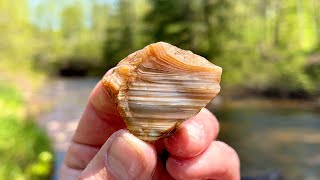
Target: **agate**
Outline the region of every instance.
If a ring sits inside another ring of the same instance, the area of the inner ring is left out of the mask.
[[[120,114],[124,120],[130,132],[142,140],[151,142],[170,135],[176,131],[180,124],[195,115],[213,99],[220,92],[220,80],[223,69],[211,63],[204,58],[189,51],[184,50],[164,42],[158,42],[147,46],[141,50],[134,52],[124,59],[116,66],[111,74],[103,77],[103,85],[114,101]]]

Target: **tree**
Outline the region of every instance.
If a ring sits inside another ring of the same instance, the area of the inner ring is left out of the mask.
[[[218,1],[208,0],[195,1],[189,0],[166,1],[160,0],[150,0],[151,8],[146,18],[146,22],[149,27],[149,32],[151,35],[153,41],[166,41],[182,48],[191,50],[210,59],[219,56],[222,51],[223,46],[221,45],[225,39],[232,35],[229,27],[231,21],[231,17],[230,13],[232,9],[231,2],[219,0]]]
[[[207,48],[208,53],[207,55],[210,59],[214,57],[218,57],[222,53],[223,49],[223,47],[222,43],[227,39],[231,39],[233,35],[233,33],[230,26],[230,22],[232,22],[232,18],[231,20],[233,14],[229,12],[233,11],[232,7],[232,3],[228,0],[203,0],[203,5],[204,19],[206,27],[206,31],[208,42],[208,50]]]
[[[188,49],[195,50],[194,39],[195,41],[195,35],[192,31],[195,14],[192,10],[191,6],[193,1],[189,0],[178,0],[172,1],[154,0],[150,0],[151,8],[149,12],[146,16],[146,22],[150,28],[149,30],[153,41],[164,41],[173,44],[182,48]]]
[[[83,30],[84,26],[84,16],[81,4],[74,3],[64,8],[61,15],[61,31],[65,38],[72,38],[73,36],[78,34]]]
[[[107,4],[100,4],[96,2],[94,2],[91,9],[91,19],[92,23],[91,27],[89,31],[90,40],[87,45],[86,48],[90,50],[90,52],[91,56],[95,58],[101,63],[103,58],[103,50],[105,38],[107,35],[106,33],[107,25],[109,21],[108,17],[109,7]]]
[[[320,6],[320,2],[317,0],[311,0],[312,11],[312,15],[314,23],[315,23],[315,27],[317,35],[317,43],[316,48],[319,49],[320,49],[320,14],[319,10]]]
[[[32,50],[33,48],[33,44],[32,29],[30,24],[28,20],[28,16],[29,14],[26,1],[24,0],[17,2],[11,2],[4,0],[0,0],[0,57],[1,61],[0,62],[1,67],[3,62],[5,64],[12,64],[16,65],[20,63],[21,67],[29,65],[26,64],[31,64],[31,58],[33,54]],[[0,69],[0,72],[5,72],[5,68],[4,71]]]
[[[106,39],[104,45],[104,58],[106,63],[109,68],[114,66],[122,59],[134,51],[134,45],[133,38],[134,40],[135,18],[135,14],[133,10],[133,1],[127,0],[119,0],[116,7],[116,11],[110,12],[109,17],[109,21],[108,26],[106,32]]]

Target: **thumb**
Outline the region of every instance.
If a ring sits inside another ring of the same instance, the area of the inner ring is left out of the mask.
[[[81,174],[79,179],[127,179],[151,179],[157,162],[157,155],[155,150],[153,146],[139,139],[130,133],[126,130],[119,130],[112,135],[107,141]]]

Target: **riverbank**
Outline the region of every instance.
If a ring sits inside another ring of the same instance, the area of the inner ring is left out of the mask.
[[[81,115],[87,103],[88,96],[95,85],[99,80],[99,78],[85,77],[81,77],[79,78],[59,78],[47,80],[41,90],[36,93],[36,97],[34,97],[36,103],[33,109],[39,109],[35,107],[36,106],[41,106],[43,111],[39,113],[36,119],[39,126],[46,130],[53,144],[54,151],[55,155],[55,170],[53,176],[53,180],[58,180],[59,170],[63,161],[64,156],[76,128]]]
[[[312,110],[320,109],[320,97],[318,98],[306,99],[280,99],[276,98],[258,97],[239,97],[235,98],[222,96],[217,96],[215,100],[208,104],[208,108],[217,109],[217,110],[222,109],[226,109],[230,108],[231,109],[236,108],[247,107],[254,108],[275,109],[275,108],[280,109],[298,109],[296,108],[303,109],[308,110],[308,109]]]

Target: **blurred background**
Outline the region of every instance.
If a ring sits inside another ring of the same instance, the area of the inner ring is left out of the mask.
[[[134,0],[0,0],[0,168],[0,179],[57,179],[58,171],[69,142],[76,127],[91,90],[105,72],[129,54],[153,42],[165,41],[184,49],[189,49],[223,68],[222,90],[219,95],[208,107],[218,118],[221,124],[221,131],[219,138],[234,147],[239,154],[241,161],[241,171],[243,176],[258,176],[268,173],[280,175],[285,179],[302,179],[313,180],[320,179],[320,7],[320,1],[314,0]]]

